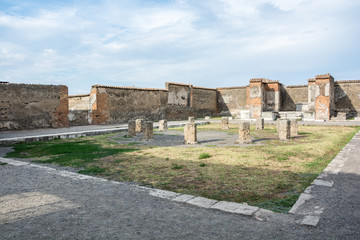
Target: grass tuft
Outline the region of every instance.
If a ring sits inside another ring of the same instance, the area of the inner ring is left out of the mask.
[[[209,158],[212,156],[208,153],[201,153],[198,158],[199,159],[204,159]]]

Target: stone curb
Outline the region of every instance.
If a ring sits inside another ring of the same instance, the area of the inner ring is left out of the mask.
[[[34,136],[22,137],[8,138],[0,139],[0,146],[3,145],[9,145],[22,142],[29,142],[44,141],[58,139],[65,139],[83,137],[87,136],[91,136],[121,132],[127,132],[129,128],[125,127],[120,127],[118,128],[105,129],[97,130],[89,130],[76,132],[72,132],[55,134],[50,134]],[[186,124],[184,123],[181,123],[177,124],[169,124],[168,128],[178,127],[182,127]],[[211,122],[205,121],[200,121],[195,125],[205,125],[210,123]],[[154,126],[154,129],[159,127],[158,126]]]

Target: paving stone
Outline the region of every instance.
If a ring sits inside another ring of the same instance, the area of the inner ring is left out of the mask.
[[[316,179],[311,183],[314,185],[324,186],[328,187],[332,187],[334,183],[333,181],[327,181]]]
[[[216,209],[232,213],[234,213],[248,216],[252,216],[255,212],[259,210],[259,208],[257,207],[255,207],[244,204],[229,202],[225,201],[221,201],[210,207],[210,208],[215,209]]]
[[[317,226],[318,222],[319,224],[320,218],[321,217],[315,216],[307,215],[309,216],[305,216],[300,222],[300,225],[313,226]]]
[[[192,199],[188,201],[187,202],[187,203],[193,205],[205,208],[210,208],[210,207],[218,202],[217,200],[214,200],[202,197],[197,197]]]
[[[172,201],[178,202],[185,203],[190,200],[194,198],[195,198],[195,196],[184,194],[179,196],[178,196],[172,199]]]
[[[290,210],[289,213],[295,214],[298,208],[307,201],[312,198],[312,195],[306,193],[302,193],[299,197],[295,204],[293,206]]]
[[[149,195],[157,197],[171,200],[172,199],[181,195],[181,194],[169,191],[163,190],[155,189],[151,191],[150,191]]]

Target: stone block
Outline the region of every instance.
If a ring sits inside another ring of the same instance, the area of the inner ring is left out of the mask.
[[[209,116],[205,116],[205,120],[210,120],[212,118]]]
[[[264,128],[264,118],[257,118],[256,121],[256,130],[263,130]]]
[[[229,129],[229,118],[227,117],[222,117],[222,122],[221,120],[222,125],[222,129]]]
[[[289,139],[290,137],[290,120],[280,120],[279,123],[278,127],[279,139],[285,141]]]
[[[132,137],[136,136],[136,127],[135,120],[130,120],[128,123],[128,136],[131,136]]]
[[[168,129],[167,120],[160,120],[159,123],[159,130],[162,131],[167,131]]]
[[[238,143],[243,144],[247,144],[252,143],[252,141],[250,137],[250,122],[240,122],[239,127],[239,136]]]
[[[193,123],[195,123],[195,117],[189,117],[188,120],[188,122]]]
[[[291,119],[290,122],[290,137],[293,137],[298,136],[298,124],[296,120],[295,119]]]
[[[147,121],[144,123],[143,136],[143,140],[148,141],[153,139],[153,122],[151,121]]]
[[[187,144],[196,144],[197,142],[197,131],[196,124],[194,123],[186,123],[184,127],[184,143]]]
[[[144,119],[136,119],[135,123],[136,125],[136,132],[141,132],[143,131]]]
[[[191,204],[196,206],[205,208],[209,208],[214,205],[219,201],[215,200],[214,200],[202,197],[197,197],[192,199],[186,202],[189,204]]]

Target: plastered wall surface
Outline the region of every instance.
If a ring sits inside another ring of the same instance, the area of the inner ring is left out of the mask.
[[[0,94],[1,98],[0,103],[0,130],[16,130],[40,128],[61,127],[68,127],[68,87],[61,85],[57,86],[53,85],[40,85],[18,84],[0,84]]]
[[[89,118],[90,108],[90,95],[78,95],[74,96],[69,96],[69,112],[68,116],[70,126],[82,125],[86,125],[90,124]]]
[[[334,97],[335,107],[336,111],[341,112],[347,112],[349,115],[349,117],[353,117],[360,116],[356,113],[360,111],[360,80],[356,80],[352,81],[339,81],[335,82],[334,91]]]
[[[195,111],[199,112],[200,113],[207,113],[213,115],[215,114],[217,106],[217,93],[216,89],[209,89],[203,88],[193,87],[191,93],[191,107],[193,107]]]
[[[308,86],[306,85],[300,85],[296,86],[291,86],[283,87],[285,86],[280,87],[281,94],[280,107],[281,111],[296,111],[296,103],[307,103],[308,101]]]
[[[246,86],[244,87],[222,88],[218,88],[217,96],[217,104],[218,112],[224,114],[228,113],[231,115],[239,115],[241,110],[246,110],[249,108],[247,98],[247,88]]]

